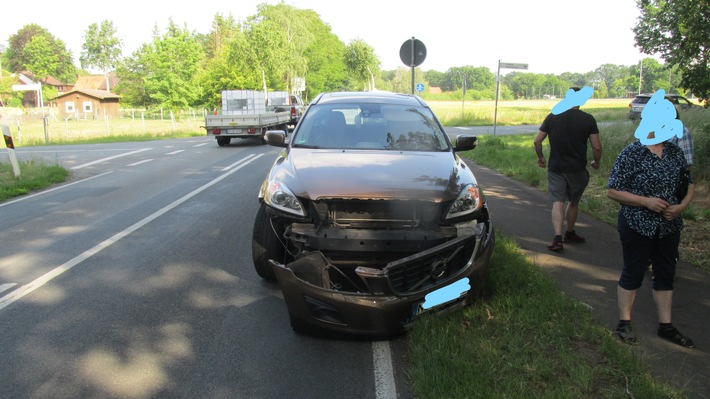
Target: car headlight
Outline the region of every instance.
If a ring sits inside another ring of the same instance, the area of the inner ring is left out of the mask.
[[[475,184],[470,184],[465,186],[451,206],[446,217],[448,219],[456,218],[471,214],[480,209],[483,205],[483,194],[479,187]]]
[[[281,182],[272,180],[268,182],[265,193],[264,199],[267,204],[282,211],[300,216],[306,216],[302,205],[295,195]]]

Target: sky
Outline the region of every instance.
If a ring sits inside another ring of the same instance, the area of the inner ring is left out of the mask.
[[[413,37],[426,45],[427,57],[419,67],[424,71],[433,70],[444,72],[450,68],[463,66],[486,67],[495,73],[500,63],[528,64],[527,72],[560,74],[566,72],[587,73],[604,64],[632,65],[647,57],[634,46],[633,28],[640,14],[634,0],[429,0],[361,0],[346,2],[339,0],[281,0],[286,4],[302,9],[314,10],[341,41],[347,44],[359,38],[372,46],[384,71],[406,66],[398,56],[401,45]],[[179,25],[197,33],[209,33],[215,15],[232,15],[238,22],[256,14],[258,3],[279,4],[279,0],[244,0],[201,2],[164,2],[125,0],[118,2],[35,0],[30,7],[24,3],[13,1],[3,5],[0,26],[0,45],[7,46],[9,37],[28,24],[36,23],[64,42],[78,64],[88,25],[106,20],[112,21],[123,44],[123,56],[129,56],[144,43],[151,41],[154,26],[164,33],[170,19]],[[503,68],[500,73],[505,74],[514,70]]]

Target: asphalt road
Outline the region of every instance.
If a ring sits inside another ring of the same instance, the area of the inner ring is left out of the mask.
[[[21,159],[43,158],[58,162],[72,171],[72,181],[0,205],[0,398],[406,398],[411,397],[404,372],[405,342],[403,338],[379,342],[326,340],[293,333],[289,325],[287,310],[277,284],[263,282],[253,270],[251,259],[251,228],[258,205],[256,193],[279,149],[246,141],[219,148],[211,137],[148,142],[25,148],[15,151]]]

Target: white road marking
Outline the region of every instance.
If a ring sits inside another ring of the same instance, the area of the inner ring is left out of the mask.
[[[265,154],[261,154],[253,158],[253,154],[246,158],[241,165],[225,173],[206,184],[191,192],[136,223],[86,251],[63,264],[46,273],[28,284],[24,285],[4,296],[0,298],[0,310],[8,306],[41,287],[52,280],[86,260],[161,216],[171,210],[212,186],[218,183],[260,157]]]
[[[130,167],[139,165],[153,161],[155,160],[153,159],[146,159],[141,161],[140,161],[126,165],[126,166]]]
[[[5,284],[0,284],[0,293],[1,293],[15,286],[17,284],[15,283],[7,283]]]
[[[14,200],[2,203],[0,203],[0,207],[6,206],[15,203],[22,201],[41,195],[61,189],[77,184],[81,183],[100,177],[113,173],[113,171],[109,171],[104,173],[80,180],[64,185],[43,191],[30,195],[24,196]]]
[[[75,166],[70,169],[74,170],[81,169],[85,167],[91,166],[95,164],[118,158],[135,154],[153,149],[151,148],[145,148],[138,150],[109,157],[104,158],[97,160],[84,164]]]
[[[165,155],[173,155],[186,151],[184,150],[175,150],[177,151],[170,152]]]
[[[250,155],[243,159],[238,161],[233,164],[226,167],[221,170],[223,171],[227,171],[231,169],[244,162],[255,155],[256,154],[250,154]],[[259,155],[260,156],[264,154]]]
[[[374,341],[372,345],[373,349],[374,383],[375,381],[375,399],[397,399],[396,384],[394,378],[390,346],[388,341]]]
[[[210,142],[206,142],[199,144],[194,145],[193,147],[199,147],[207,145],[212,143],[212,141],[208,141]]]

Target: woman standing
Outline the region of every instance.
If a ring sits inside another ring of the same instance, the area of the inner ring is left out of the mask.
[[[618,227],[623,253],[623,267],[617,288],[619,319],[616,331],[622,342],[637,345],[638,340],[631,327],[631,313],[637,290],[641,285],[650,260],[652,265],[653,279],[652,288],[659,319],[658,336],[685,347],[692,348],[694,342],[673,326],[671,317],[673,288],[681,232],[683,225],[681,214],[693,199],[695,187],[689,174],[687,193],[677,192],[682,172],[688,167],[682,151],[678,146],[667,141],[653,143],[657,140],[640,140],[629,144],[619,155],[612,169],[607,185],[609,198],[621,204],[618,219]],[[653,133],[648,137],[653,138]]]

